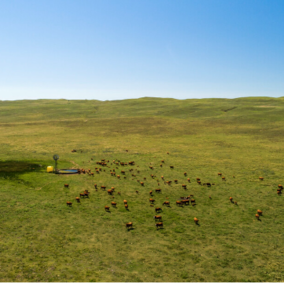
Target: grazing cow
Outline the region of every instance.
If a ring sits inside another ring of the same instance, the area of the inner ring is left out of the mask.
[[[129,161],[131,162],[127,162],[129,163],[127,164],[134,165],[134,161]]]
[[[238,205],[236,200],[235,202],[234,200],[234,204],[237,205]]]
[[[171,185],[172,181],[167,181],[166,183],[169,185]]]
[[[71,152],[77,152],[74,148]]]
[[[144,182],[140,182],[141,186],[144,186]]]
[[[124,204],[126,210],[127,208],[128,210],[128,204]]]
[[[264,178],[263,177],[259,177],[259,180],[263,180]]]
[[[131,222],[127,223],[126,224],[126,228],[130,228],[131,227],[132,228],[133,227],[133,223]]]
[[[64,187],[69,188],[69,184],[64,184]]]
[[[170,206],[170,202],[168,201],[166,201],[162,204],[165,205]]]
[[[97,184],[94,184],[94,185],[97,190]]]
[[[157,223],[155,225],[157,228],[157,230],[160,226],[160,228],[163,227],[163,223],[161,222]]]
[[[127,200],[124,200],[124,204],[127,204]]]
[[[99,170],[97,169],[96,168],[96,173],[99,174]]]
[[[182,187],[185,189],[188,187],[184,184],[182,184]]]
[[[115,207],[116,207],[116,202],[111,202],[111,205]]]
[[[151,190],[149,193],[151,196],[153,195]]]
[[[233,198],[231,197],[229,199],[233,204]]]
[[[137,195],[138,193],[140,192],[136,190]]]
[[[105,206],[105,210],[108,211],[109,211],[110,207],[109,206]]]
[[[190,178],[187,178],[187,179],[190,184]]]
[[[283,190],[283,186],[280,184],[278,184],[278,188],[281,190]]]
[[[154,203],[156,201],[154,199],[150,198],[149,201],[150,203]]]
[[[225,181],[226,180],[225,177],[222,177],[222,180]]]
[[[257,212],[261,217],[263,215],[261,210],[258,209]]]
[[[189,199],[184,199],[186,200],[182,200],[181,202],[186,205],[189,205]]]
[[[105,190],[106,188],[107,187],[102,185],[101,188],[101,189]]]
[[[160,167],[162,167],[162,164],[160,164]]]
[[[150,169],[153,169],[153,166],[149,166]]]
[[[80,197],[85,197],[85,193],[80,193]]]
[[[259,214],[255,214],[256,219],[259,220]]]
[[[211,195],[210,197],[209,195],[209,199],[212,199]]]
[[[176,178],[174,181],[177,185],[178,181]]]
[[[157,212],[159,212],[163,210],[159,207],[156,207],[155,210]]]
[[[164,180],[164,176],[160,176],[162,177],[160,178]]]
[[[120,179],[120,175],[117,175],[117,178]]]
[[[89,198],[89,192],[85,191],[84,192],[84,196],[88,198]]]
[[[209,182],[205,184],[209,187],[211,186],[211,183],[210,184]]]
[[[124,174],[125,174],[125,171],[122,170],[121,173]]]
[[[128,152],[128,150],[124,150],[127,152]]]
[[[79,204],[80,202],[80,198],[78,197],[76,197],[76,200]]]
[[[146,180],[146,177],[144,177],[144,180]]]
[[[70,206],[68,207],[72,206],[72,202],[68,201],[66,202],[67,206]]]
[[[166,153],[169,154],[169,152]]]
[[[89,174],[92,176],[94,176],[94,173],[92,172]]]
[[[200,178],[196,178],[197,181],[200,181]]]
[[[155,215],[154,218],[155,220],[159,220],[162,221],[162,216],[158,215]]]
[[[191,203],[195,203],[195,199],[191,199]]]
[[[158,193],[161,193],[161,189],[156,189],[154,190]]]
[[[176,201],[176,205],[181,206],[182,206],[182,202],[180,201]]]
[[[161,160],[162,163],[164,163],[164,160]]]
[[[174,168],[174,166],[170,166],[170,168]]]
[[[195,218],[194,216],[194,221],[197,225],[199,221],[196,217]]]
[[[113,193],[114,192],[110,189],[107,191],[109,195],[112,195]]]
[[[218,173],[218,176],[222,176],[222,173]]]
[[[277,194],[280,195],[281,195],[282,191],[281,193],[281,190],[277,190]]]

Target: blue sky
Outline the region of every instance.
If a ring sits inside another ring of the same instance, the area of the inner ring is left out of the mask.
[[[232,98],[248,96],[262,96],[277,97],[284,96],[284,0],[278,0],[99,0],[0,0],[0,100],[45,99],[84,99],[113,100],[144,97],[167,97],[180,99],[199,98]]]

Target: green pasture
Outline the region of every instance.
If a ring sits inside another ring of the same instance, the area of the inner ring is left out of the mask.
[[[1,226],[0,235],[0,281],[5,282],[251,282],[284,282],[284,196],[276,195],[278,184],[284,184],[284,98],[254,97],[256,98],[182,100],[150,98],[116,101],[70,101],[66,100],[0,101],[0,201]],[[58,168],[78,168],[91,169],[94,175],[57,175],[46,172],[46,166],[54,165],[53,154],[59,154]],[[195,196],[196,206],[176,206],[176,201],[191,194]],[[163,229],[155,228],[155,207],[162,207]],[[74,200],[85,189],[90,190],[90,198],[81,199],[80,205]],[[101,185],[116,188],[113,197],[101,189]],[[124,162],[135,161],[135,165],[124,166],[112,164],[113,160]],[[149,190],[154,192],[155,205],[151,208],[149,200]],[[109,160],[108,168],[95,164],[102,159]],[[203,184],[208,182],[216,184],[209,187],[196,184],[197,176]],[[254,217],[258,208],[264,212],[259,221]],[[133,229],[127,230],[125,226],[126,222],[133,222]],[[160,176],[172,181],[171,185],[164,184]],[[124,208],[123,199],[128,200],[129,212]],[[122,177],[110,176],[112,168]],[[111,201],[117,202],[117,208],[111,208]],[[103,210],[106,205],[110,206],[110,213]],[[171,205],[167,207],[161,204],[168,200]],[[73,202],[72,208],[66,205],[67,200]],[[194,217],[199,218],[199,226],[194,223]],[[222,173],[226,181],[217,176],[218,172]],[[98,175],[95,171],[95,167],[102,167]],[[155,188],[161,188],[161,194],[155,193]],[[230,203],[229,196],[239,204]],[[182,188],[182,184],[187,184],[187,191]],[[126,170],[125,179],[120,170]],[[69,188],[64,188],[65,183],[69,183]],[[160,168],[161,160],[166,161]]]

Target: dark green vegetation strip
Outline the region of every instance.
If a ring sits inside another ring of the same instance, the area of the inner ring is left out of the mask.
[[[95,281],[142,282],[231,282],[256,281],[283,282],[284,197],[276,195],[278,184],[284,185],[283,169],[284,99],[260,98],[185,100],[143,98],[136,100],[114,101],[109,102],[93,101],[42,100],[32,101],[0,102],[0,126],[1,136],[0,167],[0,209],[1,219],[0,242],[0,281],[74,282]],[[55,164],[52,157],[56,152],[60,157],[58,162],[60,168],[78,167],[92,170],[95,176],[46,174],[46,166]],[[176,206],[176,201],[192,193],[196,206]],[[157,231],[153,215],[162,215],[164,227]],[[90,198],[82,198],[79,205],[74,198],[86,189],[90,191]],[[134,166],[110,165],[114,159],[125,162],[136,161]],[[113,197],[100,189],[101,184],[108,188],[115,187]],[[109,168],[95,164],[102,159],[110,160]],[[204,183],[216,183],[210,187],[196,184],[197,176]],[[153,191],[155,205],[150,207],[149,190]],[[255,217],[258,208],[264,212],[259,222]],[[133,222],[133,229],[128,231],[124,225],[128,222]],[[168,180],[173,180],[171,185],[163,184],[162,175]],[[121,178],[109,175],[112,168]],[[124,208],[123,199],[128,201],[129,211]],[[154,207],[162,207],[163,212],[155,213]],[[163,201],[170,201],[170,207],[163,206]],[[110,205],[112,201],[118,202],[116,209]],[[193,217],[199,218],[199,226],[194,223]],[[104,210],[105,205],[111,206],[109,213]],[[72,208],[66,205],[67,200],[73,202]],[[101,167],[102,171],[95,173],[95,167]],[[161,193],[155,193],[155,188],[161,188]],[[182,188],[182,184],[187,184],[187,191]],[[125,170],[126,180],[120,170]],[[220,171],[226,180],[218,176]],[[237,205],[230,202],[232,196]],[[64,188],[65,183],[69,183],[69,188]],[[166,161],[160,168],[161,160]],[[99,186],[96,192],[95,183]]]

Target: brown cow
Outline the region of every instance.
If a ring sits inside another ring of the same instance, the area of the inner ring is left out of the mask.
[[[183,200],[181,202],[186,205],[189,205],[189,200],[187,199]]]
[[[117,175],[117,178],[120,179],[120,175]]]
[[[177,185],[178,181],[176,178],[174,181]]]
[[[263,215],[261,210],[258,209],[257,212],[261,217]]]
[[[158,207],[157,208],[156,206],[155,211],[158,212],[162,211],[162,208]]]
[[[69,188],[69,184],[64,184],[64,187]]]
[[[182,187],[185,189],[188,187],[184,184],[182,184]]]
[[[229,199],[233,204],[233,198],[231,197]]]
[[[259,220],[259,214],[255,214],[256,219]]]
[[[195,199],[191,199],[191,203],[195,203]]]
[[[282,190],[283,190],[283,186],[280,184],[278,184],[278,188]]]
[[[144,186],[144,182],[140,182],[141,186]]]
[[[80,202],[80,198],[78,197],[76,197],[76,200],[79,204]]]
[[[263,177],[259,177],[259,180],[263,180],[264,178]]]
[[[187,174],[188,173],[184,172],[184,176],[187,176]]]
[[[200,178],[196,178],[197,181],[200,181]]]
[[[163,227],[163,223],[161,222],[155,224],[158,230],[159,227]]]
[[[222,180],[225,181],[226,180],[225,177],[222,177]]]
[[[174,168],[174,166],[170,166],[170,168]]]
[[[164,176],[160,176],[162,177],[160,178],[164,180]]]
[[[116,207],[116,202],[111,202],[111,205],[115,207]]]
[[[153,195],[151,190],[149,193],[151,196]]]
[[[85,193],[80,193],[80,197],[85,197]]]
[[[158,193],[161,193],[161,189],[156,189],[154,190]]]
[[[176,205],[182,206],[182,202],[180,201],[176,201]]]
[[[128,204],[124,204],[126,210],[127,208],[128,210]]]
[[[127,204],[127,200],[124,200],[124,204]]]
[[[194,216],[194,221],[197,225],[199,221],[196,217],[195,218]]]
[[[168,201],[166,201],[162,204],[165,205],[170,206],[170,202]]]
[[[156,202],[155,201],[155,200],[151,198],[148,200],[152,203]]]
[[[162,221],[162,216],[158,215],[155,215],[154,218],[155,220],[159,220]]]
[[[68,201],[66,202],[67,206],[72,206],[72,202]]]
[[[85,197],[89,198],[89,192],[86,192],[85,190],[84,195]]]
[[[218,176],[222,176],[222,173],[218,173]]]
[[[126,224],[126,228],[130,228],[131,227],[132,228],[133,227],[133,223],[131,222],[127,223]]]
[[[106,188],[107,187],[102,185],[101,188],[101,189],[105,190]]]
[[[109,195],[112,195],[113,193],[114,192],[110,189],[107,191]]]
[[[109,206],[105,206],[105,210],[108,211],[109,211],[110,207]]]
[[[94,184],[94,185],[97,190],[97,184]]]
[[[160,164],[160,167],[162,167],[162,164]]]

